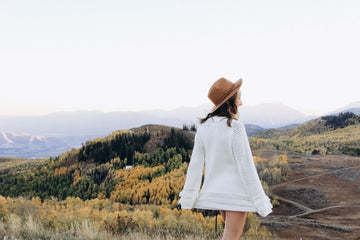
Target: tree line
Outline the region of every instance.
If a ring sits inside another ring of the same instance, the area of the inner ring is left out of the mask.
[[[360,116],[357,115],[352,112],[345,112],[337,115],[333,115],[323,116],[322,119],[325,120],[325,125],[330,128],[334,129],[343,128],[347,127],[347,126],[356,124],[360,122]]]

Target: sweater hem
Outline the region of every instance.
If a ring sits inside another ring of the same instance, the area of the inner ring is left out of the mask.
[[[216,203],[216,204],[209,202],[202,201],[201,203],[200,201],[196,203],[193,208],[199,209],[210,210],[220,210],[231,211],[250,212],[257,212],[257,210],[255,207],[249,206],[239,205],[235,205],[220,203]]]

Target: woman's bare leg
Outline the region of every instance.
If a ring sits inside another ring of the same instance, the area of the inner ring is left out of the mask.
[[[247,214],[246,212],[230,211],[225,211],[225,213],[226,219],[224,232],[222,240],[239,240],[239,239],[242,234],[244,227],[246,219]]]
[[[226,211],[222,210],[220,210],[220,212],[224,222],[225,224],[226,216]]]

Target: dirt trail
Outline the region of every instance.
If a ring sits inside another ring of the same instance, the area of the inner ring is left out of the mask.
[[[310,208],[297,202],[291,200],[283,197],[281,197],[277,195],[276,196],[277,199],[282,201],[287,202],[295,206],[300,209],[304,210],[306,212],[304,213],[302,214],[309,213],[314,210]],[[293,215],[291,216],[295,216],[297,215]]]
[[[315,210],[306,206],[302,204],[286,198],[281,196],[276,195],[277,199],[292,204],[300,209],[304,210],[305,212],[303,213],[290,216],[291,217],[295,217],[304,216],[312,213],[319,212],[333,208],[354,206],[358,206],[357,204],[343,205],[339,205],[331,206]],[[301,177],[303,178],[296,179],[278,184],[274,185],[271,185],[270,188],[272,190],[279,187],[288,185],[291,183],[298,182],[300,181],[318,177],[334,173],[340,171],[356,168],[360,168],[360,165],[354,165],[356,166],[352,166],[344,168],[340,168],[335,170],[306,177]]]
[[[281,226],[291,226],[288,224],[296,224],[314,227],[334,230],[342,232],[349,232],[360,229],[360,225],[356,223],[349,225],[345,225],[337,224],[335,225],[327,223],[319,222],[318,220],[302,218],[307,215],[315,213],[320,213],[327,210],[336,208],[353,207],[360,207],[360,203],[358,204],[342,204],[330,206],[319,209],[313,209],[298,202],[289,199],[283,196],[275,195],[278,200],[288,203],[303,211],[300,213],[295,213],[291,215],[270,215],[267,219],[263,218],[260,218],[260,221],[266,225]],[[321,173],[314,175],[300,178],[278,184],[270,186],[270,190],[274,190],[280,187],[289,186],[289,184],[313,178],[315,178],[345,170],[351,169],[355,169],[360,168],[360,165],[355,165]]]
[[[326,175],[334,173],[341,171],[350,169],[355,168],[360,168],[360,165],[356,165],[354,166],[347,167],[345,168],[341,168],[331,171],[330,171],[323,173],[313,175],[296,179],[289,181],[278,184],[272,185],[269,187],[272,189],[283,186],[288,185],[290,183],[292,183],[300,181],[309,179]]]
[[[308,215],[313,213],[317,213],[331,209],[336,208],[348,207],[352,207],[356,206],[360,207],[360,204],[345,204],[341,205],[336,205],[323,208],[314,210],[309,208],[309,210],[304,212],[305,213],[302,213],[290,216],[290,218],[300,217]],[[301,205],[300,203],[299,205]]]

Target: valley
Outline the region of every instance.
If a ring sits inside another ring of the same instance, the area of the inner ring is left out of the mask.
[[[274,212],[268,217],[259,220],[272,232],[275,232],[278,236],[284,239],[320,239],[324,240],[329,239],[359,239],[360,233],[360,158],[343,155],[318,156],[293,154],[288,156],[289,164],[292,170],[287,181],[282,183],[270,186],[272,197],[278,199],[280,206],[274,208]],[[263,153],[257,153],[260,155],[266,155]]]

